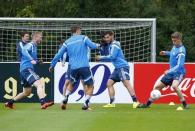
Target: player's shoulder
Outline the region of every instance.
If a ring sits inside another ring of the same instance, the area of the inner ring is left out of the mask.
[[[112,48],[113,47],[115,47],[120,49],[120,42],[115,40],[111,43]]]
[[[186,49],[184,45],[182,44],[179,48],[179,52],[186,52]]]
[[[29,49],[33,46],[33,42],[28,42],[30,43],[27,43],[23,46],[27,49]]]

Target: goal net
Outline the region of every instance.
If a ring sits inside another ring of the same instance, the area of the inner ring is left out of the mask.
[[[104,18],[97,19],[99,18],[0,18],[0,62],[13,62],[17,61],[17,57],[16,44],[20,39],[20,33],[27,30],[30,34],[35,31],[39,31],[43,32],[43,39],[42,43],[38,47],[38,57],[43,59],[44,62],[50,62],[59,48],[59,46],[62,42],[64,40],[68,39],[71,35],[70,31],[70,27],[74,25],[80,25],[82,28],[82,34],[87,36],[94,42],[99,43],[101,40],[101,33],[110,30],[114,31],[116,40],[120,41],[123,52],[127,61],[132,62],[155,62],[156,56],[155,54],[156,50],[155,42],[156,40],[156,19],[132,19],[128,18],[116,19],[112,18],[108,19]],[[95,60],[95,56],[100,51],[96,50],[91,52],[91,61],[94,62]]]

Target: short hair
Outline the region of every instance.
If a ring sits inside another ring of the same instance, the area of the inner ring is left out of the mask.
[[[112,31],[107,31],[106,30],[105,35],[108,35],[113,36],[114,34],[114,32]]]
[[[29,32],[25,31],[23,32],[22,33],[21,31],[20,36],[23,37],[27,34],[29,34]]]
[[[78,26],[72,26],[71,29],[71,33],[77,33],[75,32],[79,29],[81,29],[81,27],[77,25]]]
[[[175,32],[171,34],[171,38],[176,38],[182,40],[182,33],[178,32]]]
[[[42,32],[36,31],[32,33],[32,38],[37,35],[42,35]]]

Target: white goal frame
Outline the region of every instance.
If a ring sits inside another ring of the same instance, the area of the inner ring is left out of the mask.
[[[0,21],[17,21],[15,20],[20,21],[87,21],[85,22],[89,21],[92,22],[90,21],[94,21],[98,22],[97,21],[101,22],[105,21],[116,22],[126,22],[130,21],[137,22],[150,22],[152,23],[151,40],[151,62],[156,62],[156,18],[20,18],[4,17],[0,17]]]

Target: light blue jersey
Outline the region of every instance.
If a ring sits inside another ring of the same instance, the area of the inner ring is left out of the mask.
[[[20,68],[20,72],[24,70],[25,69],[29,68],[34,69],[33,64],[30,62],[33,60],[37,61],[37,45],[33,42],[29,42],[31,43],[28,43],[25,45],[20,44],[19,47],[21,51],[21,57]]]
[[[110,46],[109,51],[109,55],[105,56],[101,56],[100,59],[101,60],[107,60],[112,62],[115,68],[117,68],[128,67],[129,69],[129,66],[127,61],[125,60],[124,55],[120,46],[120,42],[118,41],[113,41]]]
[[[89,67],[89,58],[88,53],[89,49],[88,48],[92,49],[96,49],[97,48],[96,44],[91,41],[87,36],[81,35],[77,35],[75,34],[72,36],[67,40],[63,43],[63,45],[53,59],[51,63],[51,66],[54,68],[57,62],[62,56],[66,51],[69,58],[69,62],[71,69],[75,70],[83,67]]]
[[[173,46],[172,50],[170,51],[165,51],[165,55],[169,56],[170,58],[169,60],[170,68],[168,72],[168,73],[173,74],[185,74],[186,72],[184,65],[185,63],[186,50],[184,46],[182,44],[178,46]]]

